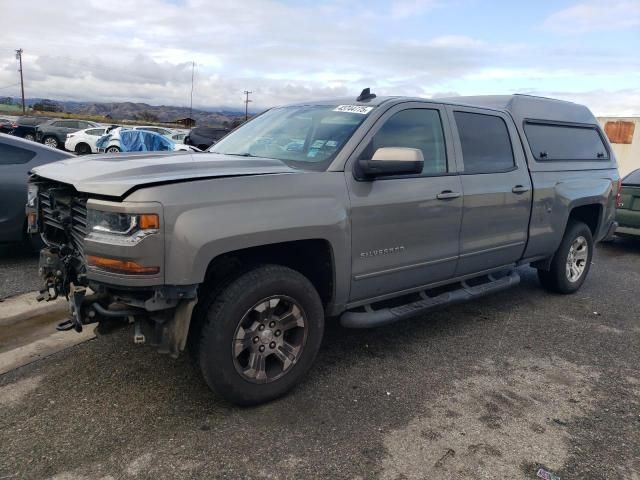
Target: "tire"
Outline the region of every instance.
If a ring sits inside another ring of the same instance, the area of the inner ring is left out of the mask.
[[[31,141],[35,141],[35,136],[32,134],[26,134],[24,137],[25,140]]]
[[[75,153],[79,155],[84,155],[89,154],[91,153],[91,149],[89,145],[85,143],[79,143],[75,148]]]
[[[119,147],[115,145],[112,145],[105,149],[105,153],[118,153],[121,151]]]
[[[575,293],[582,285],[588,275],[593,255],[594,245],[591,231],[587,225],[578,221],[570,220],[560,245],[555,253],[548,271],[538,269],[538,277],[543,287],[550,291],[565,294]]]
[[[55,149],[59,148],[59,143],[56,137],[52,136],[47,136],[43,138],[43,144],[50,147]]]
[[[220,291],[214,299],[203,299],[207,306],[199,342],[199,364],[205,380],[213,391],[230,402],[243,406],[259,404],[280,397],[296,385],[310,368],[320,347],[324,329],[324,313],[322,303],[316,290],[308,279],[296,271],[279,265],[268,265],[255,268],[239,276]]]

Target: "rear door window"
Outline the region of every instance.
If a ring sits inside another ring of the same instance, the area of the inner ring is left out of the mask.
[[[26,149],[5,144],[0,144],[0,165],[17,164],[23,164],[28,163],[31,159],[35,157],[36,152]]]
[[[527,122],[524,127],[525,133],[535,159],[539,161],[577,161],[609,160],[608,151],[597,129],[593,126],[576,126]]]
[[[492,115],[455,111],[454,116],[461,145],[464,167],[464,173],[476,174],[505,172],[515,169],[515,162],[510,138],[506,124],[502,118]]]

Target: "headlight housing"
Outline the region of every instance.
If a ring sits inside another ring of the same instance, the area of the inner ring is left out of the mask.
[[[136,243],[146,236],[159,232],[160,226],[159,214],[137,214],[104,211],[92,209],[88,209],[87,214],[87,222],[88,238],[99,241],[104,241],[110,243],[118,243],[127,244]]]

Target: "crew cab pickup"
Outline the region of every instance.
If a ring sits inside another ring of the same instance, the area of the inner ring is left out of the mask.
[[[584,283],[590,268],[595,243],[612,233],[620,186],[615,156],[595,118],[586,107],[568,102],[523,95],[437,99],[377,97],[366,88],[359,97],[271,108],[234,131],[204,153],[146,153],[71,159],[35,168],[30,179],[28,211],[30,232],[40,232],[47,246],[41,253],[40,270],[45,282],[43,297],[69,296],[71,318],[58,328],[79,330],[96,321],[100,332],[119,324],[134,323],[134,342],[151,344],[175,357],[188,345],[211,389],[230,401],[245,405],[267,401],[288,392],[309,369],[320,347],[326,318],[339,318],[344,327],[359,328],[379,326],[511,287],[519,282],[518,266],[529,264],[537,269],[541,285],[554,292],[573,293]]]

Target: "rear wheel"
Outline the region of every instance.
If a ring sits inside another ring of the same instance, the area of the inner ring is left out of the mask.
[[[59,144],[58,140],[54,137],[52,136],[48,136],[43,139],[43,144],[49,147],[57,149],[59,145]]]
[[[199,344],[199,362],[204,378],[212,390],[229,401],[241,405],[250,405],[265,402],[283,395],[297,384],[313,363],[321,343],[324,327],[324,311],[319,295],[309,280],[298,272],[282,266],[269,265],[256,268],[240,276],[220,292],[207,309]]]
[[[24,137],[25,140],[34,141],[35,141],[35,136],[32,134],[26,134]]]
[[[581,287],[587,277],[590,267],[593,254],[593,241],[591,231],[587,225],[578,221],[570,220],[561,243],[552,260],[549,271],[538,270],[538,276],[541,283],[548,290],[559,293],[573,293]]]
[[[79,155],[84,155],[89,154],[91,153],[91,149],[89,145],[85,143],[79,143],[75,148],[75,152]]]

